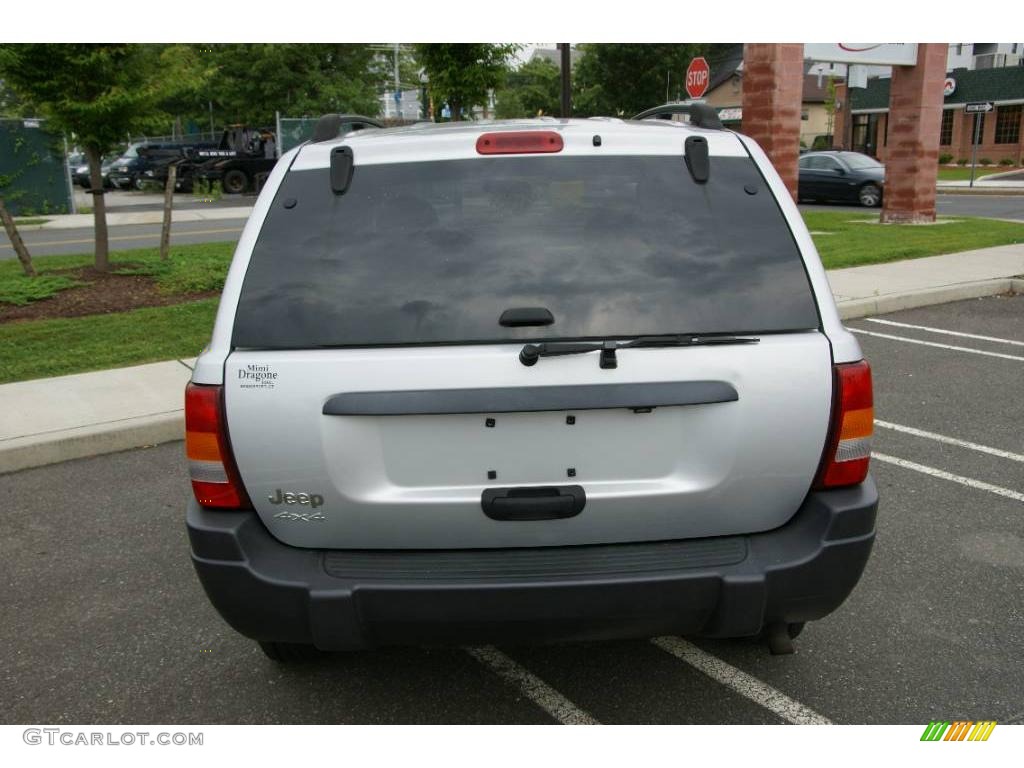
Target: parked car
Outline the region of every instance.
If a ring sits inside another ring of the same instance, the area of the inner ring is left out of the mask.
[[[143,189],[146,182],[158,182],[161,186],[166,177],[164,172],[162,181],[158,176],[163,168],[170,162],[184,159],[188,151],[198,145],[192,143],[178,142],[148,143],[142,142],[130,145],[123,155],[112,164],[109,176],[113,186],[118,189]]]
[[[873,544],[878,495],[868,471],[873,420],[871,372],[855,337],[843,327],[807,228],[769,160],[753,140],[733,132],[670,121],[537,120],[360,130],[339,138],[327,128],[282,158],[263,187],[227,277],[211,342],[198,359],[185,393],[186,447],[192,490],[186,514],[193,564],[209,598],[226,621],[278,661],[377,645],[585,639],[683,634],[723,637],[766,635],[781,653],[805,624],[835,611],[858,582]]]
[[[86,159],[83,154],[78,164],[72,166],[73,183],[84,189],[91,189],[90,174]],[[101,161],[101,173],[104,188],[111,189],[113,185],[109,177],[110,172],[113,165],[120,156],[104,156]]]
[[[875,207],[881,204],[884,186],[884,165],[868,155],[849,151],[821,151],[802,154],[799,159],[799,199],[813,201],[855,202],[867,207]]]

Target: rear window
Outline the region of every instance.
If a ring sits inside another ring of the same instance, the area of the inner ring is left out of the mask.
[[[776,202],[750,158],[712,157],[710,180],[702,185],[693,182],[682,157],[653,156],[555,157],[549,155],[357,166],[346,194],[332,194],[328,169],[289,172],[282,183],[258,237],[242,287],[233,334],[235,347],[278,348],[491,342],[550,339],[599,339],[670,333],[763,333],[816,328],[817,310],[799,253]],[[556,320],[545,327],[508,328],[497,322],[505,309],[545,306]]]

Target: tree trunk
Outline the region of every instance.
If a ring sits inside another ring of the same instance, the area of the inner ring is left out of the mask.
[[[101,167],[101,155],[96,147],[86,145],[85,152],[89,168],[91,193],[93,198],[94,232],[94,239],[95,243],[94,252],[95,268],[99,271],[106,272],[109,268],[109,252],[104,191]]]
[[[164,200],[163,217],[160,245],[160,259],[165,262],[169,257],[170,233],[172,218],[173,196],[176,182],[177,162],[169,164],[165,188]]]
[[[461,101],[453,99],[449,100],[449,105],[451,113],[451,121],[462,121],[461,108]]]
[[[2,197],[0,197],[0,218],[26,275],[34,278],[37,274],[31,260],[31,257],[18,232],[15,223],[6,208]]]

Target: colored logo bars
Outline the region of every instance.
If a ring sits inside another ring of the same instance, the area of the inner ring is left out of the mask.
[[[951,723],[947,721],[931,721],[926,728],[920,739],[922,741],[987,741],[996,725],[996,721],[955,721]]]

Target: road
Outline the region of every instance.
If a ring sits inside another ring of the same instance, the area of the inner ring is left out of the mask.
[[[753,723],[811,722],[920,724],[962,718],[1024,723],[1024,532],[1024,405],[1020,385],[1024,362],[1024,297],[996,297],[851,321],[874,368],[877,419],[873,473],[881,492],[877,543],[860,585],[836,614],[806,627],[792,656],[772,657],[759,642],[670,639],[479,650],[402,648],[338,655],[310,665],[278,667],[224,624],[207,601],[189,563],[183,516],[188,484],[180,442],[0,476],[4,498],[0,552],[7,584],[0,610],[0,647],[2,651],[0,721],[8,723],[553,723]]]
[[[88,253],[93,249],[93,228],[63,229],[28,231],[21,232],[22,238],[33,256]],[[182,222],[172,225],[172,244],[185,244],[237,240],[247,219],[223,219],[215,220]],[[160,241],[161,224],[147,224],[143,225],[124,225],[109,228],[109,244],[112,251],[158,246]],[[14,258],[15,254],[9,241],[4,234],[0,239],[0,260]]]
[[[1012,219],[1024,221],[1024,196],[989,196],[939,195],[937,205],[939,213],[945,215],[965,215]],[[25,231],[22,236],[33,255],[89,252],[92,247],[92,228],[60,230]],[[245,219],[202,222],[191,222],[175,225],[172,231],[172,242],[179,243],[213,242],[237,239]],[[110,230],[110,246],[113,251],[144,247],[154,247],[159,244],[160,224],[115,227]],[[113,209],[122,212],[135,212],[160,207],[159,203],[146,201],[146,196],[128,197],[132,204]],[[801,210],[846,211],[860,213],[871,212],[867,209],[838,205],[800,205]],[[215,206],[252,205],[253,197],[228,196],[215,202]],[[0,260],[14,258],[14,252],[4,233],[0,232]],[[180,209],[210,206],[195,202],[189,195],[183,195],[184,201],[175,203]],[[134,195],[137,193],[117,193],[123,195]]]
[[[937,194],[936,208],[939,215],[958,216],[974,216],[1024,221],[1024,195],[971,195]],[[837,204],[801,204],[799,209],[814,211],[848,211],[852,213],[865,213],[878,212],[878,209],[866,209],[862,207]]]

